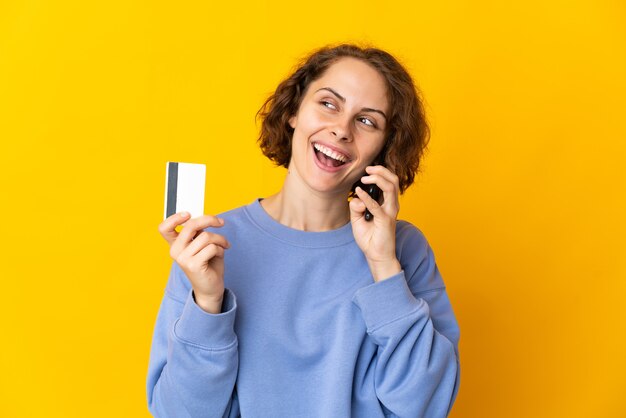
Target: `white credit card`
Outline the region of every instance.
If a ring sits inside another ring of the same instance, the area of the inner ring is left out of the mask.
[[[176,162],[166,162],[166,177],[165,198],[164,219],[174,214],[182,211],[186,211],[190,213],[192,218],[204,215],[204,196],[205,188],[206,168],[205,164],[184,163]]]

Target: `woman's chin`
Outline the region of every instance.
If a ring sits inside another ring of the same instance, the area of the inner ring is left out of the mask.
[[[350,186],[346,186],[345,184],[337,185],[339,184],[319,183],[309,185],[312,190],[320,195],[325,195],[329,197],[344,197],[348,195],[351,189]]]

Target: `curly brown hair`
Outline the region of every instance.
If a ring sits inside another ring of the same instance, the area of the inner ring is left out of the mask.
[[[399,177],[400,194],[404,192],[413,182],[430,137],[430,132],[426,119],[421,95],[407,71],[393,56],[382,50],[370,47],[362,48],[353,44],[342,44],[337,46],[327,46],[315,51],[301,61],[293,73],[279,84],[275,91],[264,103],[257,113],[257,117],[263,121],[258,139],[262,152],[277,165],[287,167],[291,158],[293,128],[289,124],[289,120],[297,111],[310,83],[319,78],[335,62],[344,56],[360,59],[374,68],[385,78],[390,106],[390,113],[385,134],[385,145],[375,161],[385,166]]]

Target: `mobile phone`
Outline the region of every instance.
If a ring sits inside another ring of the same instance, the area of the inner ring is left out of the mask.
[[[204,215],[204,200],[205,188],[206,168],[205,164],[184,163],[176,162],[166,162],[166,177],[165,196],[164,219],[176,213],[183,211],[189,212],[192,218]]]
[[[354,191],[357,186],[365,191],[375,200],[380,204],[380,199],[382,195],[381,189],[375,184],[363,184],[359,179],[353,186],[352,190]],[[366,208],[364,217],[366,221],[371,221],[374,217],[372,213]],[[378,165],[380,164],[374,163],[371,165]],[[367,173],[364,173],[363,176],[368,175]]]
[[[363,190],[364,190],[375,200],[380,203],[379,201],[381,194],[381,190],[377,185],[373,184],[367,184]],[[371,221],[373,218],[373,214],[366,208],[365,214],[364,216],[366,221]]]
[[[380,204],[383,196],[381,189],[375,184],[364,184],[359,180],[352,189],[354,190],[358,185],[362,189],[366,191],[374,200]],[[375,159],[372,163],[371,166],[381,165],[385,166],[384,161],[384,149]],[[366,221],[371,221],[374,217],[372,213],[366,208],[364,217]],[[368,175],[367,173],[363,173],[364,176]]]

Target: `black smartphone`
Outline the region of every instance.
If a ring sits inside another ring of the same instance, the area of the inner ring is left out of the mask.
[[[363,184],[359,179],[354,185],[352,189],[353,193],[357,186],[365,191],[375,200],[379,203],[382,196],[382,192],[380,188],[375,184]],[[374,217],[372,213],[366,208],[364,217],[366,221],[371,221]],[[374,163],[371,165],[378,165],[380,164]],[[368,175],[366,172],[362,175]]]
[[[373,199],[380,203],[381,190],[377,185],[373,184],[369,184],[364,187],[365,188],[362,187]],[[364,216],[366,221],[371,221],[373,218],[373,214],[367,209],[365,210],[365,214]]]

